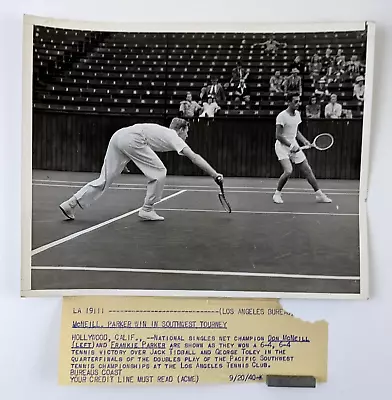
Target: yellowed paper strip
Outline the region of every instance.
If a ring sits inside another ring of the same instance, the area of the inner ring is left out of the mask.
[[[133,385],[230,383],[239,382],[264,382],[267,375],[281,375],[314,376],[319,383],[327,380],[328,323],[324,321],[312,323],[301,320],[284,311],[277,300],[253,299],[225,299],[133,297],[106,297],[68,297],[63,300],[61,343],[59,363],[59,383],[65,385]]]

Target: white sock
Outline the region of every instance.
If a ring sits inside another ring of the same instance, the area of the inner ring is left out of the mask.
[[[319,190],[315,192],[316,194],[321,195],[323,194],[320,188]]]
[[[275,194],[280,195],[281,193],[282,192],[277,190],[276,189]]]

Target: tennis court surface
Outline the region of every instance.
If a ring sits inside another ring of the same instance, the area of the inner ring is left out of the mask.
[[[178,177],[168,176],[162,200],[155,208],[166,219],[162,222],[141,221],[137,214],[145,196],[146,180],[142,175],[122,175],[102,198],[86,210],[77,210],[75,221],[66,221],[58,206],[87,182],[96,178],[99,174],[43,171],[33,171],[33,205],[31,290],[108,289],[225,291],[358,294],[360,289],[359,244],[359,181],[320,181],[321,188],[333,200],[332,204],[319,204],[306,180],[290,180],[283,194],[284,204],[280,205],[271,202],[277,181],[273,179],[225,178],[225,192],[233,210],[231,214],[225,213],[218,199],[219,187],[209,177]]]

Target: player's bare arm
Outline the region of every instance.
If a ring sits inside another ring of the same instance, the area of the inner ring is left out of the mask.
[[[222,175],[216,172],[210,165],[210,164],[199,155],[194,152],[188,147],[187,147],[182,150],[182,154],[188,158],[191,162],[197,166],[202,170],[215,179],[216,177],[221,176],[222,178]]]
[[[264,42],[262,42],[256,43],[251,45],[252,48],[256,46],[263,46],[267,45],[270,41],[268,40]]]
[[[302,134],[298,129],[297,134],[297,136],[296,136],[298,140],[302,142],[305,146],[308,146],[312,144],[302,135]]]

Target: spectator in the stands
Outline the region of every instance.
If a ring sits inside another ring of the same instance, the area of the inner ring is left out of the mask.
[[[321,108],[320,104],[318,104],[316,96],[311,96],[309,100],[309,104],[307,105],[306,106],[306,117],[309,118],[320,118],[321,112]]]
[[[322,59],[322,64],[323,72],[327,73],[329,68],[335,61],[335,57],[332,55],[333,51],[331,48],[327,48],[324,56]]]
[[[216,102],[214,96],[210,95],[208,95],[207,100],[206,102],[203,102],[203,110],[201,114],[200,113],[200,117],[209,118],[214,118],[215,114],[221,109],[219,105]]]
[[[350,61],[347,62],[347,70],[350,79],[354,79],[358,76],[360,75],[360,69],[362,65],[360,61],[358,60],[358,56],[355,54],[354,53],[351,57]]]
[[[337,102],[337,95],[335,94],[331,94],[330,98],[330,102],[325,106],[325,111],[324,113],[326,118],[336,119],[341,117],[342,111],[342,105]]]
[[[327,84],[334,83],[340,83],[341,73],[341,72],[337,66],[335,61],[332,61],[330,65],[329,65],[323,78],[326,80]]]
[[[235,107],[235,109],[238,109],[241,102],[244,101],[246,104],[246,108],[250,110],[250,91],[248,85],[246,85],[244,80],[242,79],[238,85],[235,89],[234,95],[235,99],[234,101]]]
[[[309,71],[310,77],[313,81],[314,86],[319,79],[321,74],[322,68],[322,64],[321,64],[319,55],[317,53],[313,55],[309,64]]]
[[[355,81],[355,82],[353,90],[353,96],[359,101],[364,101],[365,86],[364,81],[365,81],[363,76],[358,76]]]
[[[329,46],[326,50],[324,58],[330,61],[332,61],[336,58],[333,55],[333,51]]]
[[[317,97],[318,101],[321,105],[325,102],[330,93],[329,92],[328,87],[324,78],[320,79],[315,89],[314,95]]]
[[[180,103],[180,107],[179,112],[180,110],[180,116],[184,118],[193,118],[202,108],[196,101],[192,100],[192,96],[191,92],[187,92],[186,96],[186,100],[181,101]]]
[[[279,70],[276,70],[274,75],[271,76],[270,81],[270,92],[274,92],[281,93],[283,92],[283,88],[282,87],[284,79],[283,78],[281,75]]]
[[[264,42],[256,43],[251,46],[252,48],[256,46],[261,46],[261,50],[265,45],[265,51],[266,53],[275,54],[279,47],[279,46],[286,47],[287,45],[287,43],[281,43],[275,40],[275,38],[273,34]]]
[[[345,66],[345,55],[343,53],[343,49],[338,49],[337,52],[337,54],[335,58],[336,64],[338,68],[344,68]]]
[[[202,104],[203,100],[206,100],[207,98],[206,92],[207,93],[208,82],[204,82],[199,95],[199,104]]]
[[[294,60],[290,65],[290,70],[297,69],[299,70],[299,75],[302,77],[304,75],[305,71],[305,65],[301,58],[301,56],[297,55]]]
[[[300,97],[301,95],[302,97],[302,80],[300,76],[298,75],[299,71],[299,70],[295,68],[291,70],[291,75],[286,78],[283,84],[284,88],[284,93],[288,95],[292,94],[293,93],[298,93]]]
[[[242,62],[238,60],[237,65],[232,71],[232,77],[230,81],[230,84],[237,85],[239,84],[241,79],[245,81],[246,81],[247,78],[249,74],[249,70],[244,70],[246,69],[242,66]]]
[[[218,81],[217,77],[212,77],[211,80],[211,85],[202,88],[200,97],[203,102],[207,101],[209,95],[213,96],[217,104],[220,106],[226,101],[226,97],[224,88],[223,87]]]

